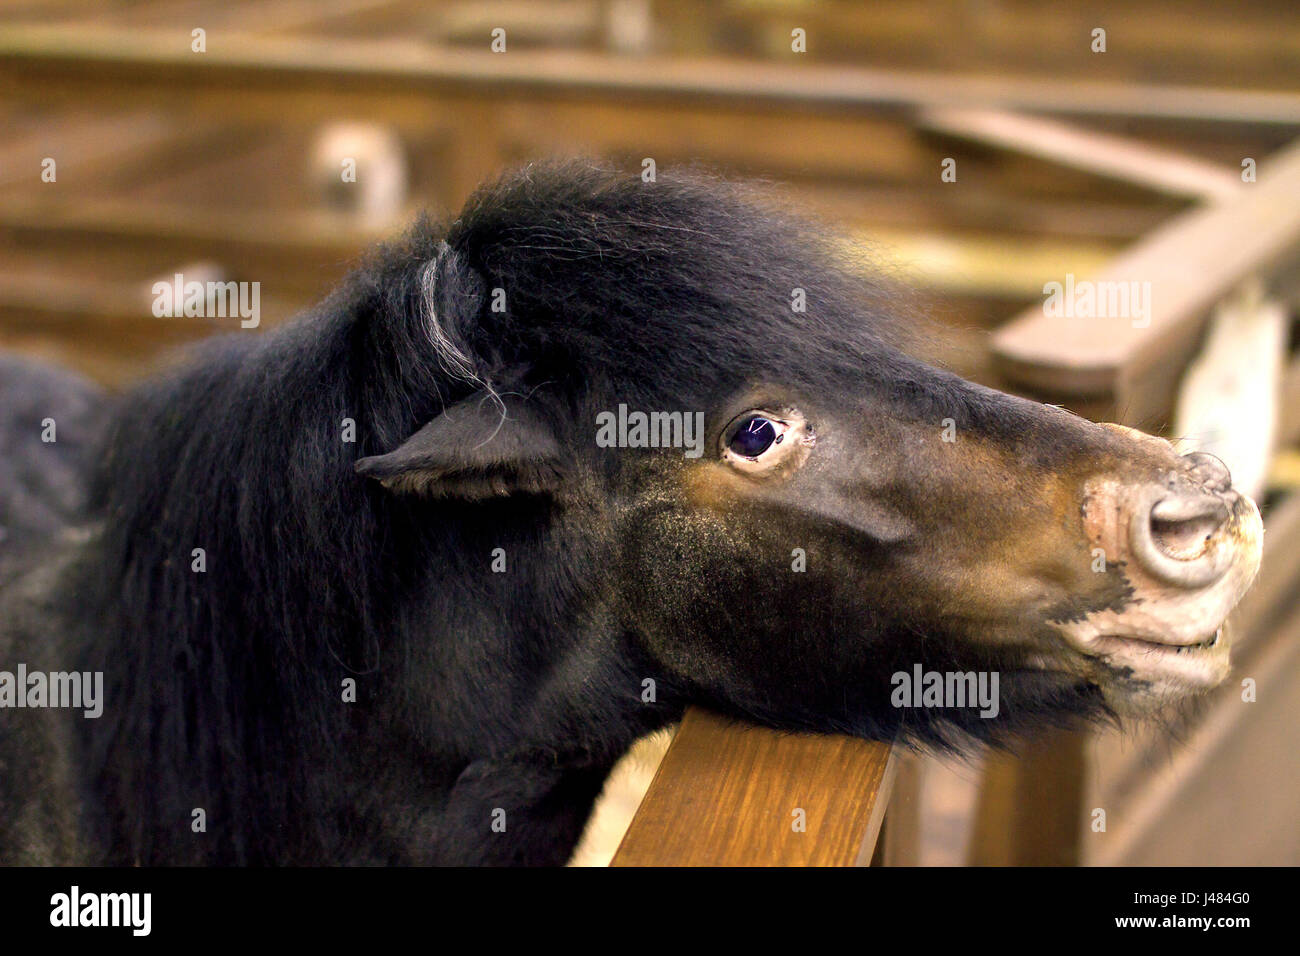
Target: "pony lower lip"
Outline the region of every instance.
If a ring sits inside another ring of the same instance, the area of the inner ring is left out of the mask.
[[[1217,685],[1226,675],[1229,665],[1229,643],[1219,638],[1220,630],[1199,643],[1178,645],[1110,634],[1096,638],[1089,648],[1089,654],[1109,667],[1128,674],[1130,679],[1157,685],[1187,688],[1207,688]]]
[[[1154,654],[1194,654],[1213,650],[1218,647],[1222,636],[1222,626],[1210,635],[1197,642],[1179,643],[1160,641],[1134,635],[1114,634],[1102,635],[1095,639],[1094,646],[1099,652],[1144,650]]]

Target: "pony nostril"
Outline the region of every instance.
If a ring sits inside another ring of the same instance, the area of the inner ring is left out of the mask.
[[[1180,561],[1189,561],[1200,557],[1209,546],[1213,538],[1229,519],[1229,510],[1220,498],[1207,496],[1194,498],[1171,498],[1158,502],[1150,511],[1150,532],[1153,543],[1163,554]]]
[[[1181,457],[1189,465],[1188,476],[1207,490],[1214,492],[1225,492],[1232,486],[1232,479],[1229,469],[1218,457],[1205,452],[1193,452]]]
[[[1131,519],[1131,543],[1136,561],[1148,572],[1167,583],[1186,588],[1204,587],[1222,577],[1231,561],[1231,549],[1224,541],[1221,533],[1230,520],[1231,512],[1226,501],[1219,495],[1196,494],[1161,498],[1147,508],[1137,508]]]

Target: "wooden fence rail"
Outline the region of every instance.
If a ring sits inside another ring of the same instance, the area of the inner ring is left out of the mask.
[[[660,865],[713,866],[785,865],[859,866],[871,863],[897,767],[891,746],[847,737],[783,733],[737,723],[697,708],[689,709],[614,859],[612,866]]]

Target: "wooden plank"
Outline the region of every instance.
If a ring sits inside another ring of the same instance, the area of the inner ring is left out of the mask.
[[[1026,0],[1002,0],[995,4],[955,0],[873,0],[869,3],[819,0],[744,0],[707,4],[692,0],[653,0],[655,47],[678,52],[719,49],[774,58],[789,56],[791,17],[808,32],[811,58],[828,63],[860,64],[866,52],[878,67],[996,68],[1016,75],[1041,74],[1124,80],[1157,79],[1241,88],[1287,84],[1278,66],[1300,60],[1300,42],[1292,13],[1283,3],[1217,4],[1210,0],[1135,0],[1098,9],[1082,0],[1047,5]],[[595,29],[577,30],[584,20],[571,6],[593,8],[601,0],[564,0],[557,18],[554,3],[539,4],[536,0],[439,0],[396,0],[389,6],[329,19],[323,28],[342,37],[388,33],[456,33],[475,45],[487,34],[483,24],[508,28],[513,51],[516,37],[536,39],[541,15],[571,22],[567,30],[549,30],[552,42],[603,42]],[[121,26],[190,28],[197,10],[204,10],[204,24],[262,30],[263,16],[280,30],[294,25],[278,8],[308,1],[268,4],[260,0],[230,2],[217,9],[200,2],[103,3],[71,6],[62,0],[30,0],[12,10],[12,17],[47,23],[71,15]],[[1113,43],[1112,52],[1102,57],[1091,52],[1089,27],[1104,25]],[[475,26],[463,25],[462,11],[477,15]],[[445,23],[461,19],[459,30],[447,30]]]
[[[295,271],[317,276],[326,264],[347,262],[387,233],[350,217],[317,208],[254,209],[207,205],[200,212],[181,204],[152,198],[160,192],[155,187],[145,199],[75,197],[13,196],[0,211],[0,227],[21,235],[57,241],[77,236],[127,238],[138,244],[161,242],[168,250],[185,248],[188,255],[206,255],[246,269],[265,265],[267,248],[277,249],[283,258],[301,254]],[[1024,298],[1038,291],[1041,275],[1069,267],[1094,268],[1107,261],[1114,246],[1093,242],[1016,239],[992,233],[951,234],[910,229],[850,229],[847,241],[855,252],[870,248],[873,262],[891,269],[902,269],[918,285],[955,294]],[[459,186],[467,191],[477,171],[465,170]],[[197,192],[198,177],[192,174],[182,184]],[[209,185],[208,195],[221,196],[220,188]]]
[[[723,58],[625,57],[576,50],[514,50],[506,57],[483,50],[464,50],[414,41],[296,38],[229,33],[211,36],[199,70],[186,33],[178,30],[68,27],[11,23],[0,28],[0,62],[9,88],[35,83],[34,94],[50,83],[51,73],[65,73],[70,66],[84,70],[84,80],[100,87],[126,74],[136,86],[154,87],[162,73],[187,85],[227,87],[256,73],[277,84],[289,79],[328,84],[365,79],[429,90],[437,86],[494,88],[521,87],[544,92],[583,90],[617,95],[722,98],[747,102],[799,103],[830,108],[908,108],[932,105],[989,106],[1038,112],[1270,124],[1300,125],[1300,95],[1294,93],[1128,83],[1023,79],[855,68],[840,65],[788,64],[745,61],[743,69]],[[238,97],[226,105],[238,111]]]
[[[1125,246],[1165,221],[1175,211],[1162,199],[1116,200],[1105,186],[1081,194],[1030,196],[1022,194],[1007,175],[1006,180],[970,182],[957,193],[934,188],[933,177],[926,182],[890,178],[883,182],[867,176],[848,182],[834,182],[822,178],[782,177],[792,201],[812,215],[853,225],[905,229],[925,228],[956,235],[987,230],[996,231],[999,235],[1052,240],[1060,239],[1078,240],[1107,245],[1106,263]],[[1039,281],[1034,295],[1042,293]],[[1006,321],[1006,313],[999,317],[999,323]],[[999,162],[999,170],[1008,168]]]
[[[992,109],[929,108],[921,111],[917,121],[925,128],[1004,149],[1014,150],[1117,180],[1140,185],[1169,195],[1208,200],[1233,199],[1243,187],[1239,174],[1207,162],[1124,137],[1076,127],[1058,121]]]
[[[41,325],[52,330],[62,327],[66,332],[86,334],[93,326],[107,329],[136,325],[156,329],[184,326],[193,330],[181,337],[193,338],[241,328],[241,317],[158,317],[152,314],[153,294],[150,290],[154,281],[170,279],[170,274],[164,273],[135,281],[112,281],[83,277],[68,277],[52,286],[49,277],[0,271],[0,327],[17,327],[26,319],[29,324]],[[285,298],[277,293],[263,294],[259,287],[259,315],[273,324],[310,303],[296,298]],[[233,276],[226,276],[220,281],[239,281]]]
[[[687,713],[611,865],[738,866],[791,865],[830,866],[866,865],[871,859],[892,786],[895,763],[890,745],[846,737],[783,733],[738,723],[693,707]],[[795,829],[796,810],[804,810],[806,830]]]
[[[200,213],[188,206],[142,203],[116,199],[37,198],[13,196],[0,205],[0,228],[12,243],[26,249],[39,249],[51,256],[68,257],[114,246],[129,247],[138,261],[148,263],[146,275],[164,274],[179,263],[200,259],[216,260],[239,278],[262,281],[266,292],[286,298],[322,296],[347,270],[365,248],[385,235],[350,217],[325,210],[301,210],[294,213],[203,208]]]
[[[1140,377],[1160,368],[1173,377],[1181,373],[1210,307],[1247,277],[1272,273],[1296,258],[1300,235],[1300,141],[1296,141],[1262,165],[1257,182],[1242,190],[1236,201],[1198,208],[1182,214],[1131,247],[1097,274],[1077,277],[1097,283],[1147,284],[1150,291],[1150,316],[1139,321],[1131,316],[1068,318],[1046,315],[1042,302],[1026,310],[997,332],[992,342],[999,370],[1013,383],[1053,396],[1113,396],[1132,420],[1141,421],[1157,401],[1168,401],[1171,382]],[[1064,275],[1045,277],[1064,282]]]
[[[1290,79],[1279,75],[1279,64],[1300,62],[1300,36],[1295,29],[1294,10],[1278,2],[1225,5],[1208,0],[1128,0],[1123,4],[1098,4],[1080,0],[1052,3],[1018,0],[978,3],[967,0],[872,0],[868,3],[796,0],[702,4],[695,0],[655,0],[657,34],[671,36],[674,47],[704,47],[724,37],[728,47],[764,50],[774,57],[788,54],[791,26],[806,27],[810,53],[820,61],[859,64],[866,55],[874,66],[908,68],[927,67],[976,69],[993,67],[1017,75],[1081,76],[1119,80],[1165,80],[1239,87],[1285,85]],[[1105,26],[1113,46],[1110,54],[1098,55],[1090,50],[1090,29]]]
[[[345,214],[314,208],[291,211],[252,211],[184,205],[144,204],[112,198],[64,200],[16,196],[8,198],[0,214],[0,227],[20,233],[60,230],[138,239],[189,240],[268,248],[278,247],[335,258],[349,257],[388,234],[381,228],[372,228]]]
[[[69,114],[43,117],[39,123],[0,143],[0,188],[16,185],[23,189],[41,188],[42,162],[47,156],[56,160],[59,188],[89,180],[101,185],[120,182],[133,174],[138,176],[144,164],[175,156],[180,150],[196,148],[208,142],[198,130],[178,125],[152,113],[128,112],[107,116],[77,111]]]

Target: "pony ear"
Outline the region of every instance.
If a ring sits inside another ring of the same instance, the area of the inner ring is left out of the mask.
[[[499,396],[481,390],[446,409],[390,453],[360,459],[354,466],[358,474],[376,479],[392,491],[420,493],[435,496],[477,499],[521,493],[548,493],[557,489],[562,479],[562,451],[553,431],[534,406],[515,395]]]

